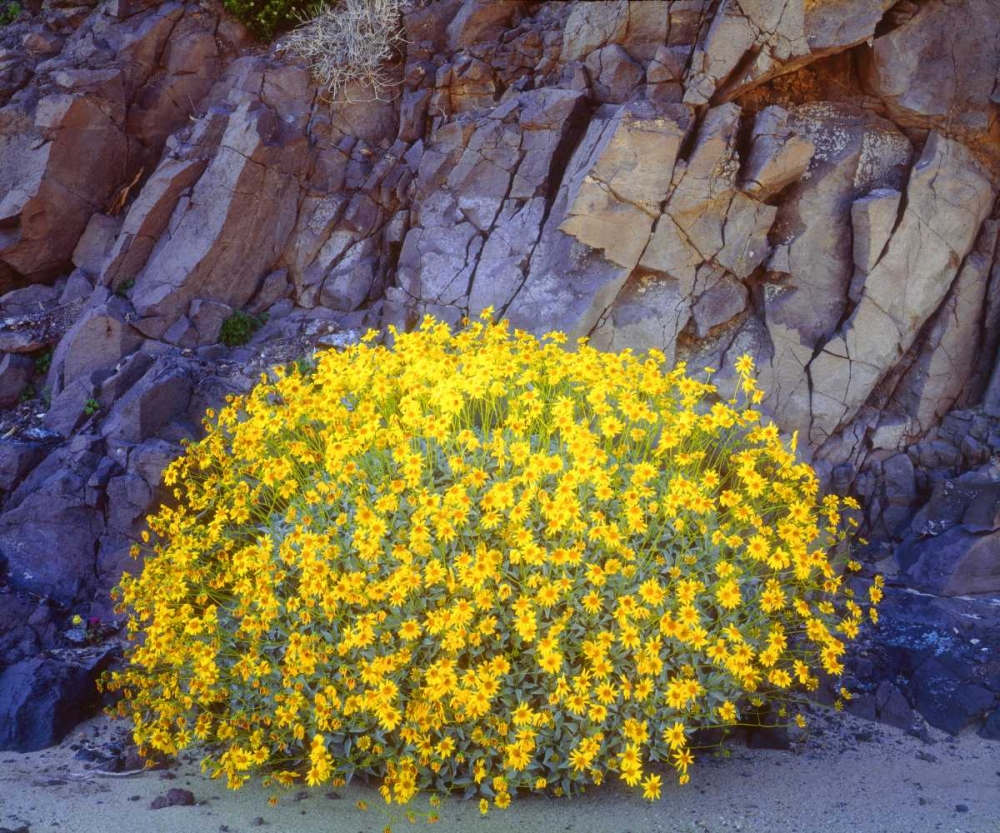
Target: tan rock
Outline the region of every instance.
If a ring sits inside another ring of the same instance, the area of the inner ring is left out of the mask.
[[[977,231],[989,212],[995,193],[987,174],[967,148],[936,133],[930,135],[922,155],[911,174],[907,190],[907,205],[899,226],[889,242],[886,254],[867,276],[859,304],[838,335],[826,343],[809,368],[813,390],[812,442],[819,442],[854,415],[876,385],[913,342],[920,329],[937,308],[955,279],[959,265],[972,246]]]

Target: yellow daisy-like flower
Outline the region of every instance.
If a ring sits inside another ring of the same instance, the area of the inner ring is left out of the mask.
[[[690,778],[690,734],[739,721],[738,703],[792,720],[794,698],[819,687],[820,671],[840,673],[848,646],[885,591],[878,577],[864,594],[844,585],[841,542],[851,523],[849,500],[820,496],[817,475],[761,416],[752,359],[740,357],[736,393],[727,399],[705,374],[667,365],[663,353],[602,353],[581,339],[568,350],[560,333],[538,340],[487,315],[456,330],[428,318],[414,332],[367,333],[358,344],[265,372],[258,387],[207,417],[205,438],[191,444],[163,473],[173,499],[151,516],[135,552],[144,556],[142,574],[122,576],[119,599],[129,614],[127,668],[106,678],[141,750],[174,755],[197,740],[211,750],[204,769],[237,789],[258,772],[281,786],[341,784],[356,771],[377,772],[384,800],[405,805],[421,790],[480,789],[481,809],[507,807],[518,790],[574,795],[614,774],[652,801],[661,795],[661,777],[643,771],[648,762],[668,757],[683,784]]]

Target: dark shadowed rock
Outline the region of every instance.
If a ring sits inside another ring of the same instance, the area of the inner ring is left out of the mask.
[[[955,733],[986,718],[1000,692],[1000,613],[991,595],[964,597],[945,597],[889,586],[880,608],[879,627],[863,635],[861,645],[853,652],[848,665],[851,674],[875,691],[876,708],[881,719],[898,725],[904,721],[909,707],[936,727]]]
[[[84,437],[77,437],[73,442],[54,451],[33,469],[13,493],[0,516],[0,550],[8,559],[9,581],[15,588],[54,597],[65,604],[86,597],[93,586],[94,577],[93,564],[95,544],[103,530],[103,521],[86,502],[86,484],[101,458],[90,447],[91,443]]]
[[[45,428],[56,433],[65,438],[70,437],[77,428],[81,426],[87,417],[91,415],[94,400],[95,388],[89,377],[79,377],[62,390],[52,400],[43,422]]]
[[[971,532],[980,534],[989,533],[1000,530],[1000,483],[992,483],[984,486],[978,495],[972,499],[962,516],[962,524],[965,529]]]
[[[980,736],[988,739],[1000,741],[1000,706],[990,714],[979,732]]]
[[[964,679],[933,657],[921,665],[913,675],[912,690],[916,707],[931,725],[955,735],[979,720],[982,714],[994,704],[995,694],[980,685]]]
[[[111,659],[111,652],[105,649],[76,652],[62,652],[56,657],[24,660],[9,667],[0,676],[0,750],[33,751],[58,743],[74,725],[96,707],[99,699],[94,680],[107,666]]]
[[[26,442],[15,439],[2,439],[0,443],[0,490],[12,491],[45,455],[44,447],[40,443]]]
[[[0,356],[0,409],[9,408],[16,404],[34,372],[34,363],[30,358],[17,354],[8,353]]]
[[[935,482],[930,497],[914,516],[911,525],[912,533],[917,536],[930,536],[939,535],[957,524],[970,523],[969,532],[989,532],[987,521],[1000,498],[1000,484],[960,478],[941,478]],[[928,467],[939,465],[938,460],[924,459],[917,455],[921,465]]]
[[[908,539],[898,549],[896,558],[910,582],[918,589],[943,595],[965,595],[971,593],[1000,593],[1000,532],[976,534],[956,526],[936,537],[921,539]]]
[[[150,507],[153,495],[150,485],[142,478],[136,475],[128,474],[113,478],[107,483],[108,516],[108,528],[113,531],[125,533],[132,529],[134,522],[145,514]]]
[[[52,611],[45,605],[20,597],[16,594],[7,593],[3,597],[3,602],[0,606],[0,667],[5,667],[36,655],[41,651],[52,646],[56,637],[56,628],[52,620]]]
[[[912,726],[914,719],[914,714],[907,699],[897,686],[887,680],[883,680],[879,684],[874,696],[874,703],[878,720],[905,730]]]

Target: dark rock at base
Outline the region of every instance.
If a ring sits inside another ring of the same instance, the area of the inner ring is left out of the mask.
[[[1000,592],[1000,531],[984,535],[970,532],[962,527],[956,526],[937,536],[923,539],[909,539],[900,546],[896,558],[912,586],[924,591],[949,596],[983,593]],[[984,507],[979,514],[986,517],[985,494],[979,498]],[[990,514],[994,511],[990,503]]]
[[[194,795],[191,791],[179,788],[172,788],[163,795],[156,797],[150,805],[150,809],[155,810],[173,806],[193,806],[195,803]]]
[[[858,687],[875,691],[876,718],[922,737],[921,717],[934,726],[954,734],[987,718],[1000,702],[1000,609],[990,597],[938,597],[888,585],[877,628],[866,628],[848,660],[848,672]]]
[[[860,717],[867,720],[877,720],[876,697],[870,693],[864,693],[857,696],[847,704],[847,710]]]
[[[0,677],[0,750],[26,752],[38,750],[59,742],[99,701],[94,680],[110,663],[113,651],[105,649],[61,653],[55,655],[24,660],[7,668]]]
[[[0,598],[0,668],[10,665],[38,653],[56,638],[55,627],[48,620],[47,609],[40,607],[33,601],[21,598],[14,593],[4,593]]]
[[[791,738],[787,727],[776,727],[772,728],[751,728],[747,730],[747,746],[752,749],[764,749],[787,750],[791,748]]]
[[[103,434],[113,442],[140,443],[160,429],[173,418],[187,409],[192,387],[189,369],[182,361],[165,358],[151,367],[113,407],[102,428]]]
[[[0,441],[0,490],[12,491],[31,470],[36,465],[45,457],[45,451],[40,443],[25,442],[9,439]]]
[[[906,730],[911,727],[914,722],[914,714],[907,699],[895,685],[884,679],[879,685],[875,693],[875,703],[878,721]]]
[[[14,353],[0,355],[0,409],[12,408],[18,401],[29,382],[34,371],[34,362],[31,358]]]
[[[988,717],[985,723],[978,733],[983,738],[1000,741],[1000,707],[997,707]]]
[[[912,681],[912,688],[917,709],[921,712],[931,725],[955,735],[978,720],[983,713],[994,704],[994,694],[981,686],[967,681],[936,659],[929,659],[917,669]]]
[[[80,434],[79,445],[70,444],[48,455],[24,480],[11,496],[0,517],[0,549],[8,560],[9,581],[14,588],[52,597],[65,604],[92,593],[94,577],[93,556],[95,543],[103,530],[103,520],[86,504],[85,486],[101,457],[91,451]]]

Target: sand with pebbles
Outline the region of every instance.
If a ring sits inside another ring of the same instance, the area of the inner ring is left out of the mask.
[[[481,816],[476,802],[447,801],[441,809],[440,833],[516,831],[520,833],[625,833],[707,831],[751,831],[817,833],[1000,833],[1000,744],[971,735],[954,740],[932,730],[930,743],[885,726],[830,712],[817,715],[809,741],[792,750],[751,749],[733,744],[728,759],[702,753],[689,786],[668,785],[660,802],[650,803],[614,783],[569,800],[530,796],[517,798],[509,810]],[[83,725],[58,747],[29,754],[0,753],[0,830],[26,827],[33,833],[366,833],[390,826],[397,831],[420,828],[389,812],[373,787],[354,785],[332,794],[329,788],[284,793],[276,806],[268,805],[268,792],[253,784],[236,793],[201,774],[194,754],[164,772],[150,771],[135,775],[110,775],[77,758],[80,746],[101,746],[126,733],[127,727],[100,717]],[[196,803],[153,810],[149,805],[172,788],[190,790]],[[358,809],[358,799],[368,802],[369,810]]]

